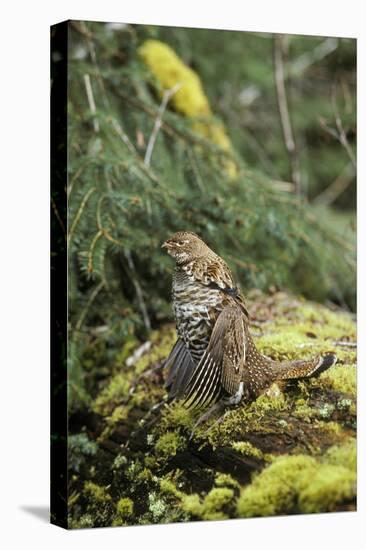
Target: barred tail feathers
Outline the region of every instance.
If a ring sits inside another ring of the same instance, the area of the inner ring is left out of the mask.
[[[336,355],[331,353],[330,353],[316,357],[312,360],[297,360],[278,363],[274,368],[276,379],[280,380],[299,379],[318,376],[336,363],[337,359]]]

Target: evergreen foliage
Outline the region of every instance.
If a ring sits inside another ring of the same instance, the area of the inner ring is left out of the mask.
[[[167,41],[184,62],[188,62],[201,78],[205,91],[212,103],[209,115],[214,125],[222,124],[211,112],[220,113],[218,97],[230,76],[228,66],[233,67],[247,40],[248,47],[237,75],[266,90],[267,98],[275,91],[267,84],[271,76],[266,72],[269,37],[237,33],[228,35],[221,55],[214,59],[210,53],[208,37],[214,41],[215,31],[206,31],[123,25],[116,28],[111,24],[74,22],[70,25],[68,129],[68,171],[69,322],[70,334],[69,357],[70,406],[75,407],[88,400],[96,379],[105,378],[108,359],[116,357],[126,342],[144,338],[150,329],[171,318],[170,297],[171,261],[160,249],[161,243],[174,231],[185,229],[195,231],[229,263],[244,293],[251,288],[285,287],[318,301],[330,300],[355,309],[355,238],[347,215],[311,206],[302,198],[281,190],[274,180],[283,179],[287,169],[284,150],[279,151],[280,136],[263,137],[263,146],[273,158],[278,153],[278,172],[272,180],[251,153],[246,154],[245,143],[253,127],[253,119],[240,139],[241,126],[232,125],[233,111],[228,114],[226,130],[235,147],[223,148],[170,103],[165,110],[149,163],[145,157],[165,90],[139,54],[139,49],[149,38]],[[305,128],[313,113],[309,103],[294,112]],[[327,147],[317,151],[322,166],[333,161]],[[324,106],[324,94],[312,108],[320,115],[319,106]],[[233,162],[237,168],[235,179],[226,169]],[[308,150],[306,170],[314,160]],[[260,141],[267,131],[262,126],[257,137]],[[224,107],[221,116],[224,121],[228,110]],[[256,56],[254,44],[261,48]],[[218,95],[214,98],[216,83]]]

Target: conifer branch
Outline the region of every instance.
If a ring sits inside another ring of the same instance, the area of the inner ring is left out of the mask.
[[[96,191],[96,187],[92,187],[85,195],[83,198],[71,225],[68,237],[68,245],[70,248],[71,241],[76,227],[78,223],[88,200],[92,194]]]

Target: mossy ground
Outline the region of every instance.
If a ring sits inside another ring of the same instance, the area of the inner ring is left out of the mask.
[[[347,313],[304,301],[280,292],[269,295],[254,293],[248,298],[253,321],[252,332],[261,351],[274,359],[302,358],[330,351],[337,353],[338,363],[319,377],[275,388],[255,401],[228,411],[220,423],[214,418],[198,428],[190,441],[190,434],[197,414],[186,410],[178,403],[151,412],[151,408],[163,400],[165,373],[161,367],[162,361],[168,354],[175,340],[175,326],[168,325],[153,333],[142,354],[137,353],[138,343],[121,352],[115,364],[110,365],[110,375],[98,382],[93,401],[88,409],[71,418],[71,424],[78,427],[71,439],[70,452],[69,526],[74,528],[110,525],[127,525],[333,511],[356,509],[356,348],[356,329],[353,317]]]

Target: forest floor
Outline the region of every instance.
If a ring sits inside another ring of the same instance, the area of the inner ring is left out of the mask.
[[[164,399],[166,373],[162,366],[176,339],[174,324],[164,325],[141,346],[128,342],[113,363],[106,365],[108,374],[102,378],[90,404],[72,415],[73,435],[69,436],[69,528],[115,525],[129,525],[350,510],[356,510],[356,328],[354,315],[331,306],[322,306],[282,292],[266,295],[253,290],[248,300],[252,321],[251,330],[260,351],[276,360],[312,357],[323,352],[336,352],[338,363],[316,378],[289,383],[281,388],[277,386],[251,403],[244,403],[227,411],[221,423],[215,418],[198,427],[190,439],[192,428],[199,412],[189,411],[176,402],[151,412],[152,407]]]

